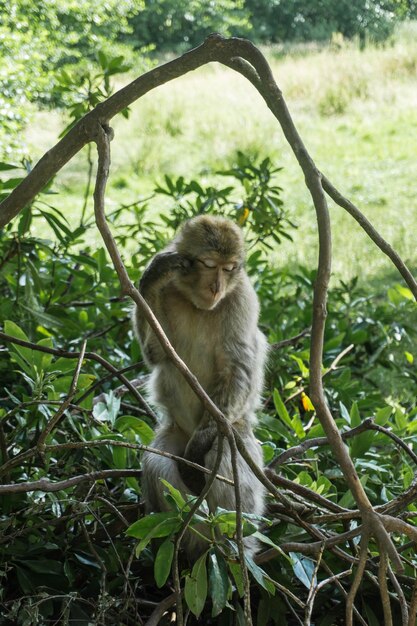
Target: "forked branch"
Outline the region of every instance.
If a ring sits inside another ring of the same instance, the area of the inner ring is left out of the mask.
[[[202,388],[198,381],[175,352],[150,308],[130,280],[105,219],[104,210],[104,194],[110,161],[109,134],[109,120],[126,107],[152,89],[212,61],[218,61],[243,75],[255,86],[278,121],[302,169],[315,206],[318,227],[319,243],[318,273],[314,291],[310,360],[310,394],[332,450],[342,470],[361,513],[363,524],[362,545],[359,572],[365,566],[367,545],[371,535],[379,542],[381,553],[387,553],[397,570],[401,570],[401,561],[387,531],[392,529],[392,520],[378,514],[372,506],[365,492],[325,399],[321,373],[327,294],[331,268],[331,227],[325,192],[354,217],[383,252],[389,256],[401,273],[413,294],[417,299],[417,284],[411,273],[399,257],[355,207],[344,198],[319,171],[303,144],[269,66],[261,52],[251,42],[241,39],[225,39],[218,35],[212,35],[200,46],[182,56],[143,75],[119,91],[88,114],[53,148],[45,154],[29,175],[0,205],[0,228],[6,224],[34,199],[51,178],[87,143],[93,141],[98,145],[99,165],[94,196],[97,224],[119,277],[123,293],[131,297],[140,309],[159,340],[168,357],[180,371],[215,420],[223,436],[233,445],[234,434],[230,425]],[[253,466],[236,438],[237,446],[262,482],[276,492],[274,485],[265,477],[260,469]],[[352,590],[348,597],[347,623],[351,623],[353,600],[360,577],[357,572]]]

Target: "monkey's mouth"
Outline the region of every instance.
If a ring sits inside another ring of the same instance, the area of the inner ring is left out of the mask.
[[[221,300],[223,295],[219,294],[214,295],[210,293],[211,294],[206,294],[202,295],[194,300],[194,304],[198,309],[205,310],[209,311],[215,309]]]

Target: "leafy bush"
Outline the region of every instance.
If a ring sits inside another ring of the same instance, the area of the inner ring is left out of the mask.
[[[2,17],[0,28],[0,56],[1,60],[0,79],[0,155],[5,156],[13,152],[25,150],[18,133],[26,125],[31,113],[31,103],[46,106],[63,106],[60,87],[66,74],[75,72],[79,84],[86,83],[89,78],[94,82],[98,67],[109,75],[109,70],[118,67],[118,71],[126,71],[126,62],[122,63],[121,57],[130,57],[129,68],[132,62],[132,53],[130,48],[115,40],[129,30],[128,17],[142,5],[140,0],[121,2],[114,0],[104,3],[85,0],[75,3],[65,0],[55,3],[43,0],[34,4],[25,0],[0,0],[0,10]],[[106,67],[102,59],[106,56],[117,60],[113,62],[113,68]],[[135,64],[145,68],[145,62],[139,60],[136,54]],[[68,87],[68,79],[64,85]]]
[[[64,481],[78,475],[111,470],[99,480],[65,485],[58,491],[49,491],[45,481],[29,492],[1,494],[0,572],[3,578],[0,625],[44,625],[50,620],[97,624],[129,623],[149,613],[149,602],[160,602],[162,588],[168,583],[173,550],[172,538],[189,506],[178,492],[168,487],[171,512],[144,517],[140,497],[140,447],[152,441],[153,416],[133,394],[121,394],[114,368],[141,384],[145,375],[139,348],[130,331],[130,303],[120,297],[116,274],[101,246],[89,243],[94,223],[83,211],[79,224],[71,225],[52,202],[53,186],[48,186],[38,199],[0,233],[0,319],[6,320],[1,337],[0,375],[5,388],[0,398],[0,471],[3,482],[16,484],[40,480]],[[233,168],[218,173],[223,185],[205,187],[197,181],[166,177],[156,188],[153,198],[114,210],[109,216],[132,279],[136,282],[148,259],[164,246],[184,219],[202,212],[225,213],[244,227],[248,248],[247,266],[262,303],[262,326],[272,344],[265,399],[256,433],[263,446],[265,462],[272,462],[290,447],[323,434],[308,397],[308,343],[304,335],[284,348],[278,343],[310,327],[313,272],[303,267],[293,274],[270,264],[270,249],[294,228],[283,206],[277,179],[279,172],[268,158],[254,161],[239,153]],[[368,292],[355,280],[331,291],[324,359],[326,391],[339,428],[343,431],[360,425],[368,416],[411,445],[415,441],[416,425],[414,351],[417,311],[407,288],[390,286],[387,300]],[[281,588],[305,597],[315,574],[315,562],[299,553],[284,554],[276,545],[308,540],[307,532],[273,504],[258,531],[248,515],[243,529],[275,549],[276,557],[262,566],[248,559],[248,567],[255,587],[253,604],[259,624],[282,624],[286,610]],[[209,515],[203,505],[197,514],[199,522],[225,534],[224,543],[214,542],[192,568],[182,563],[186,602],[193,615],[210,623],[230,623],[234,614],[241,615],[242,577],[235,556],[235,512],[221,511]],[[380,432],[371,430],[349,440],[350,450],[372,503],[385,503],[410,486],[414,474],[409,459]],[[280,465],[280,474],[301,487],[342,506],[353,506],[353,499],[329,449],[323,446]],[[344,594],[334,587],[330,613],[324,595],[316,604],[316,623],[325,626],[328,613],[336,622],[343,613]],[[363,583],[362,598],[366,612],[380,618],[375,606],[376,589]],[[337,573],[346,567],[339,555],[333,555],[329,566]],[[3,195],[19,182],[19,175],[3,181]],[[36,237],[36,225],[47,224],[51,236]],[[156,217],[153,203],[159,205],[165,197],[168,209]],[[309,515],[316,515],[316,506],[302,499]],[[79,356],[84,340],[88,343],[84,359]],[[3,172],[13,173],[12,165],[2,164]],[[342,351],[344,356],[337,368],[333,364]],[[331,527],[340,533],[341,524],[336,520]],[[75,378],[78,382],[73,394],[69,393]],[[13,343],[10,337],[32,344]],[[411,564],[414,558],[405,548]]]

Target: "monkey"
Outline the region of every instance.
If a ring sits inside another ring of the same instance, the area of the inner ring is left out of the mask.
[[[139,291],[151,308],[177,353],[197,378],[206,392],[241,436],[252,459],[262,468],[263,462],[262,450],[253,433],[262,386],[267,347],[266,338],[258,327],[259,307],[257,296],[244,267],[245,255],[243,235],[239,226],[227,218],[203,214],[186,221],[174,239],[160,252],[155,255],[145,270],[139,284]],[[215,421],[205,409],[201,401],[166,354],[137,306],[133,314],[133,327],[139,341],[144,359],[151,371],[149,386],[151,400],[162,409],[163,418],[157,430],[152,446],[212,469],[217,453],[217,427]],[[160,478],[165,479],[183,494],[199,495],[205,484],[207,474],[171,459],[145,451],[142,462],[142,489],[147,512],[169,510]],[[243,511],[261,515],[264,509],[264,488],[239,454],[238,467]],[[217,507],[232,510],[236,509],[234,488],[216,479],[206,497],[210,512],[214,512]],[[198,556],[204,549],[204,541],[190,531],[186,537],[186,551],[190,558]],[[219,473],[227,478],[233,478],[230,448],[225,439]],[[257,542],[249,537],[245,539],[246,551],[253,555]]]

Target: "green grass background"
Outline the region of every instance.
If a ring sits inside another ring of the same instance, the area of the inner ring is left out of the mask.
[[[362,51],[338,38],[328,47],[305,46],[285,51],[277,47],[264,50],[299,131],[316,164],[345,195],[358,206],[416,272],[417,266],[416,227],[417,217],[417,27],[409,23],[399,30],[394,41],[382,48],[369,47]],[[109,210],[147,194],[165,174],[212,181],[215,170],[232,166],[238,150],[254,156],[270,156],[277,167],[284,167],[277,179],[282,188],[285,206],[298,226],[293,243],[285,242],[274,251],[275,262],[290,267],[300,263],[315,267],[317,252],[317,236],[314,210],[300,170],[277,122],[251,84],[228,68],[212,64],[153,91],[132,106],[129,121],[121,117],[114,120],[115,138],[112,144],[112,167],[107,202]],[[330,203],[333,227],[334,257],[333,271],[336,278],[358,275],[365,281],[379,281],[394,276],[390,263],[344,211]],[[58,175],[55,187],[60,193],[54,204],[64,210],[70,222],[77,222],[86,180],[86,153],[85,149]],[[35,113],[26,138],[35,160],[54,143],[65,121],[56,113]]]

